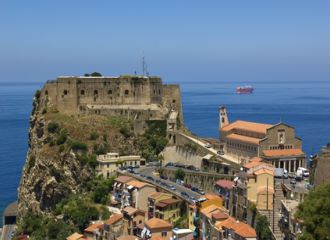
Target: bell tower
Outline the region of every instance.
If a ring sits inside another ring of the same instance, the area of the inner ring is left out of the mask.
[[[219,107],[219,131],[224,127],[228,125],[229,123],[228,117],[227,115],[227,111],[226,107],[222,105],[222,106]]]

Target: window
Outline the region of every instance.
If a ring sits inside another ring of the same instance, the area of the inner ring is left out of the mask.
[[[45,94],[46,95],[48,95],[48,91],[46,89]]]
[[[94,95],[98,95],[98,90],[94,90]]]
[[[166,237],[167,236],[167,232],[162,232],[161,235],[162,237]]]
[[[108,90],[108,94],[111,95],[112,94],[112,90]]]
[[[81,90],[80,93],[81,95],[85,95],[85,91],[83,90]]]
[[[67,89],[66,91],[65,89],[63,92],[64,95],[67,95],[68,93]]]
[[[129,94],[129,90],[125,90],[125,95],[128,95]]]

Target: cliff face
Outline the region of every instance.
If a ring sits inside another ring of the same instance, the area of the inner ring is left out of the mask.
[[[121,154],[139,154],[136,151],[139,140],[131,133],[131,124],[123,119],[111,117],[94,115],[76,116],[72,116],[59,113],[54,107],[50,105],[47,96],[42,96],[38,91],[33,102],[33,110],[30,118],[29,141],[29,148],[18,192],[18,201],[19,215],[21,216],[29,209],[36,213],[49,213],[57,203],[71,194],[79,193],[83,190],[86,184],[93,176],[93,166],[95,166],[95,153],[101,154],[107,152],[118,152]]]

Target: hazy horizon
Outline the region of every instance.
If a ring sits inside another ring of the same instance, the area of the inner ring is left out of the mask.
[[[221,2],[217,1],[200,2],[196,1],[183,2],[173,1],[160,2],[150,1],[136,2],[122,1],[118,2],[100,1],[95,2],[85,1],[66,1],[46,2],[42,1],[24,2],[14,1],[0,3],[0,27],[3,33],[0,39],[0,82],[32,82],[41,83],[61,75],[80,75],[96,71],[106,75],[141,74],[142,70],[142,57],[145,55],[150,75],[162,76],[164,82],[241,82],[246,83],[276,81],[329,81],[330,71],[330,28],[329,1],[278,1],[274,2],[252,1]]]

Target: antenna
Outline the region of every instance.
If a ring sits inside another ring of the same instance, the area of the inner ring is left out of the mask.
[[[145,58],[145,56],[143,56],[142,68],[143,72],[143,76],[147,75],[148,77],[149,74],[147,70],[147,66]]]

